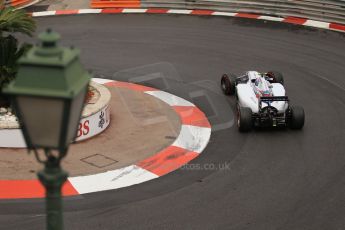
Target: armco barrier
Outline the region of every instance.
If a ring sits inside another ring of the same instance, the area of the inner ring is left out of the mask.
[[[303,18],[307,18],[320,21],[333,22],[345,24],[345,0],[255,0],[257,1],[249,0],[174,0],[170,1],[158,0],[143,0],[139,1],[133,0],[121,1],[115,0],[92,0],[90,5],[94,8],[119,8],[123,7],[130,8],[161,8],[184,9],[195,9],[210,10],[226,12],[233,12],[256,13],[262,15],[266,15],[282,17],[290,16]]]
[[[282,0],[278,1],[266,0],[254,1],[232,0],[221,0],[217,1],[213,0],[207,0],[183,1],[176,0],[162,3],[156,0],[142,0],[141,4],[143,8],[150,7],[163,7],[195,9],[206,9],[229,12],[241,12],[262,14],[283,17],[289,16],[314,19],[315,20],[332,22],[345,23],[345,1],[319,1],[315,0],[305,1],[290,1]]]

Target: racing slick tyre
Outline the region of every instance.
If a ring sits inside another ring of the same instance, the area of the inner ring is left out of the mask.
[[[270,77],[274,79],[273,80],[271,83],[279,83],[283,85],[284,85],[284,80],[283,76],[280,72],[274,71],[270,71],[266,74]]]
[[[304,109],[302,107],[298,106],[291,106],[290,110],[291,116],[289,126],[292,129],[302,129],[304,125],[305,120],[305,116]]]
[[[222,90],[225,95],[234,95],[235,93],[236,80],[236,76],[235,75],[231,74],[228,76],[227,74],[223,74],[222,78],[221,79],[221,86]]]
[[[251,109],[246,107],[242,107],[238,106],[237,109],[237,125],[240,132],[249,132],[252,128],[253,124],[252,119],[252,113]]]

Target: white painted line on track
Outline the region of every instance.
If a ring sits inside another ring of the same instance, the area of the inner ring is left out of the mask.
[[[123,9],[122,13],[146,13],[147,9]]]
[[[93,81],[100,84],[105,84],[111,82],[116,82],[113,80],[108,79],[96,78],[92,78],[92,82]]]
[[[56,11],[44,11],[40,12],[35,12],[31,15],[34,17],[49,16],[55,15],[56,13]]]
[[[236,15],[237,13],[222,12],[216,12],[218,11],[214,12],[213,11],[212,15],[217,16],[225,16],[232,17]]]
[[[172,10],[168,10],[167,13],[172,14],[189,14],[193,11],[191,10],[185,10],[171,9]]]
[[[319,28],[328,29],[330,24],[330,23],[318,21],[312,20],[308,20],[302,25],[307,26]]]
[[[77,12],[80,14],[91,14],[95,13],[93,14],[98,14],[102,12],[102,9],[81,9]]]
[[[145,93],[153,96],[163,101],[171,106],[194,106],[192,103],[184,99],[166,92],[162,91],[146,91]]]
[[[175,146],[189,150],[197,153],[201,153],[206,147],[210,138],[211,132],[211,128],[202,127],[189,125],[182,125],[181,130],[179,135],[172,145]]]
[[[131,165],[124,168],[119,169],[93,175],[74,177],[69,178],[69,181],[78,192],[80,194],[90,193],[121,188],[144,182],[153,179],[158,178],[158,176],[138,166],[134,165]]]
[[[270,21],[275,21],[280,22],[284,20],[284,18],[275,17],[267,16],[260,16],[258,19]]]

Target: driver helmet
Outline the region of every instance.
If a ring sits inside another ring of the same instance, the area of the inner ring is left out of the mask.
[[[266,80],[263,75],[258,75],[254,83],[254,87],[256,95],[260,97],[265,96],[263,97],[272,96],[272,92],[270,88],[269,87],[270,83],[266,81]]]

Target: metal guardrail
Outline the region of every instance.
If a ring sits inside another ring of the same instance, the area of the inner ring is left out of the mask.
[[[174,0],[170,1],[158,0],[141,0],[141,8],[159,8],[194,9],[204,9],[227,12],[233,12],[254,13],[274,16],[283,17],[289,16],[313,19],[315,20],[345,24],[345,0]]]

